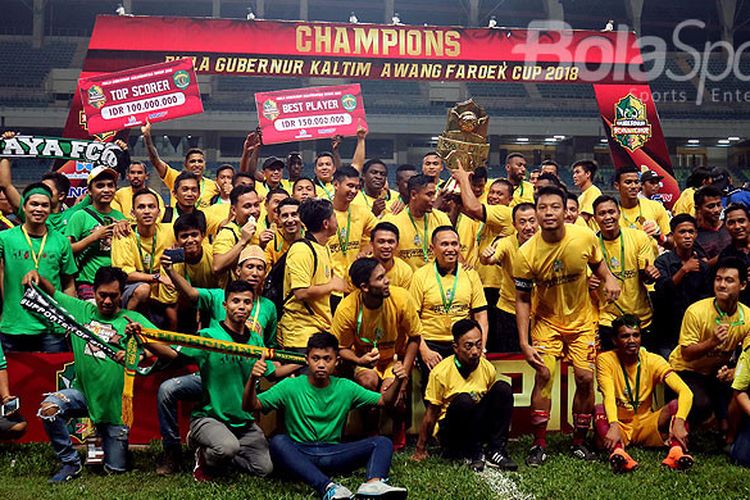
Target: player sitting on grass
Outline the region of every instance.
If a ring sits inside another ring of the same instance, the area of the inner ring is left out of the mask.
[[[688,431],[686,419],[691,407],[693,396],[691,391],[663,358],[641,348],[641,329],[637,317],[627,314],[612,321],[612,333],[615,349],[601,354],[597,358],[597,379],[604,403],[595,407],[595,427],[598,439],[610,453],[609,460],[614,472],[627,472],[635,470],[639,465],[623,448],[630,444],[639,444],[649,447],[659,447],[668,442],[671,450],[661,464],[675,470],[684,470],[693,465],[693,458],[686,454]],[[658,383],[665,383],[678,395],[678,399],[671,402],[656,411],[651,410],[652,397],[654,389]]]

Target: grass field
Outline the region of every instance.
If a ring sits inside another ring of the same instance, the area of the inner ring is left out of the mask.
[[[696,455],[696,466],[688,473],[676,473],[660,467],[663,451],[632,450],[632,454],[642,465],[634,474],[614,476],[605,462],[583,463],[566,455],[568,440],[565,436],[553,436],[550,443],[551,459],[541,469],[530,469],[522,465],[518,473],[501,473],[489,470],[477,475],[461,465],[434,458],[418,464],[411,462],[406,454],[397,454],[394,459],[391,482],[408,488],[410,499],[473,499],[504,498],[585,499],[610,498],[620,500],[731,498],[750,498],[750,471],[729,465],[725,456],[706,437],[701,444],[712,452]],[[242,475],[231,475],[212,484],[195,484],[188,472],[164,479],[153,474],[154,465],[159,452],[159,446],[134,452],[135,470],[122,475],[104,476],[87,467],[83,477],[68,484],[52,487],[47,484],[47,477],[56,470],[58,464],[49,446],[44,444],[20,445],[0,444],[0,499],[69,499],[107,498],[140,499],[177,498],[181,500],[216,498],[287,499],[316,498],[312,491],[301,484],[276,478],[263,480]],[[511,444],[510,451],[516,461],[522,462],[530,440],[523,439]],[[351,476],[336,478],[354,490],[363,479],[363,470]]]

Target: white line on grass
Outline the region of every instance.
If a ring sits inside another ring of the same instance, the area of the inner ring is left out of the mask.
[[[477,475],[497,494],[499,498],[508,499],[527,500],[531,500],[535,499],[532,495],[521,492],[515,482],[503,473],[487,466],[484,471]]]

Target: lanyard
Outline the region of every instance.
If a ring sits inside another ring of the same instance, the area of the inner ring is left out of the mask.
[[[620,260],[619,264],[620,270],[619,275],[614,273],[613,266],[610,262],[610,258],[605,247],[604,240],[600,232],[599,239],[601,248],[604,255],[605,261],[611,272],[622,281],[624,281],[625,261],[625,254],[623,232],[621,229],[619,234],[620,250]]]
[[[442,281],[438,270],[437,261],[434,264],[434,269],[436,280],[438,284],[442,302],[445,314],[449,313],[453,303],[455,296],[457,286],[459,279],[459,267],[457,264],[456,268],[454,282],[452,288],[447,297],[446,297],[444,289],[442,285]]]
[[[357,336],[363,343],[371,345],[376,348],[379,341],[382,336],[383,331],[382,328],[375,328],[375,339],[371,340],[365,337],[362,337],[361,330],[363,319],[363,312],[364,306],[360,305],[358,312],[356,323],[356,332]]]
[[[332,201],[333,196],[332,195],[325,186],[323,182],[315,176],[315,180],[318,185],[322,188],[326,195],[328,199]]]
[[[252,321],[250,325],[251,331],[255,331],[257,333],[262,336],[262,330],[261,326],[258,322],[259,313],[261,308],[260,299],[255,299],[253,309],[255,312]],[[257,324],[258,330],[254,330]]]
[[[345,231],[340,228],[337,229],[337,233],[340,247],[343,255],[346,255],[349,243],[350,236],[351,216],[351,206],[347,210],[347,223]]]
[[[639,353],[638,357],[636,378],[635,385],[635,393],[632,392],[628,375],[624,365],[620,360],[620,365],[624,376],[626,397],[627,397],[634,411],[636,414],[640,403],[639,399],[640,395],[641,360]]]
[[[714,299],[713,304],[718,316],[715,320],[717,325],[721,325],[722,323],[728,315],[719,308],[716,299]],[[739,303],[738,302],[737,306],[739,314],[739,320],[729,323],[728,326],[731,327],[744,325],[744,313]]]
[[[638,206],[639,216],[637,217],[635,222],[632,221],[625,215],[624,210],[621,212],[622,216],[629,225],[630,228],[636,229],[640,229],[637,224],[642,225],[645,220],[643,216],[640,200],[637,201]]]
[[[21,226],[22,231],[28,244],[30,249],[30,253],[36,270],[40,269],[39,268],[39,263],[43,253],[49,231],[45,229],[45,233],[42,238],[41,243],[39,247],[39,251],[35,253],[33,247],[31,239],[25,227]]]
[[[414,244],[422,246],[423,257],[425,262],[428,262],[428,245],[427,241],[428,231],[428,225],[427,214],[423,214],[424,226],[424,230],[423,237],[420,239],[418,232],[419,232],[414,219],[412,215],[409,207],[407,206],[406,210],[408,216],[415,231]]]
[[[485,222],[480,222],[478,230],[476,240],[477,246],[478,248],[480,244],[482,239],[482,233],[484,229],[485,225]]]
[[[520,189],[520,197],[523,198],[524,192],[524,180],[522,179],[519,185]]]
[[[150,255],[147,255],[148,259],[144,259],[144,255],[142,249],[141,238],[136,227],[135,231],[137,242],[137,247],[140,259],[145,272],[149,273],[149,274],[153,272],[153,267],[156,249],[156,229],[154,230],[154,234],[152,242],[152,246]]]

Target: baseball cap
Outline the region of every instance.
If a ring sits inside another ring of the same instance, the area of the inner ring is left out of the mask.
[[[238,260],[238,264],[240,264],[246,260],[251,259],[259,260],[263,262],[267,265],[268,263],[266,255],[264,250],[260,246],[256,245],[247,245],[242,251],[240,255]]]
[[[661,176],[656,172],[652,170],[649,170],[642,173],[640,178],[641,182],[654,181],[660,181],[665,178],[663,177],[665,176]]]
[[[274,156],[271,156],[264,161],[262,166],[262,170],[275,168],[279,169],[283,169],[285,165],[283,161],[278,158]]]
[[[115,169],[101,165],[92,169],[87,178],[87,184],[91,184],[92,181],[101,176],[106,176],[112,178],[116,182],[117,182],[119,175]]]

